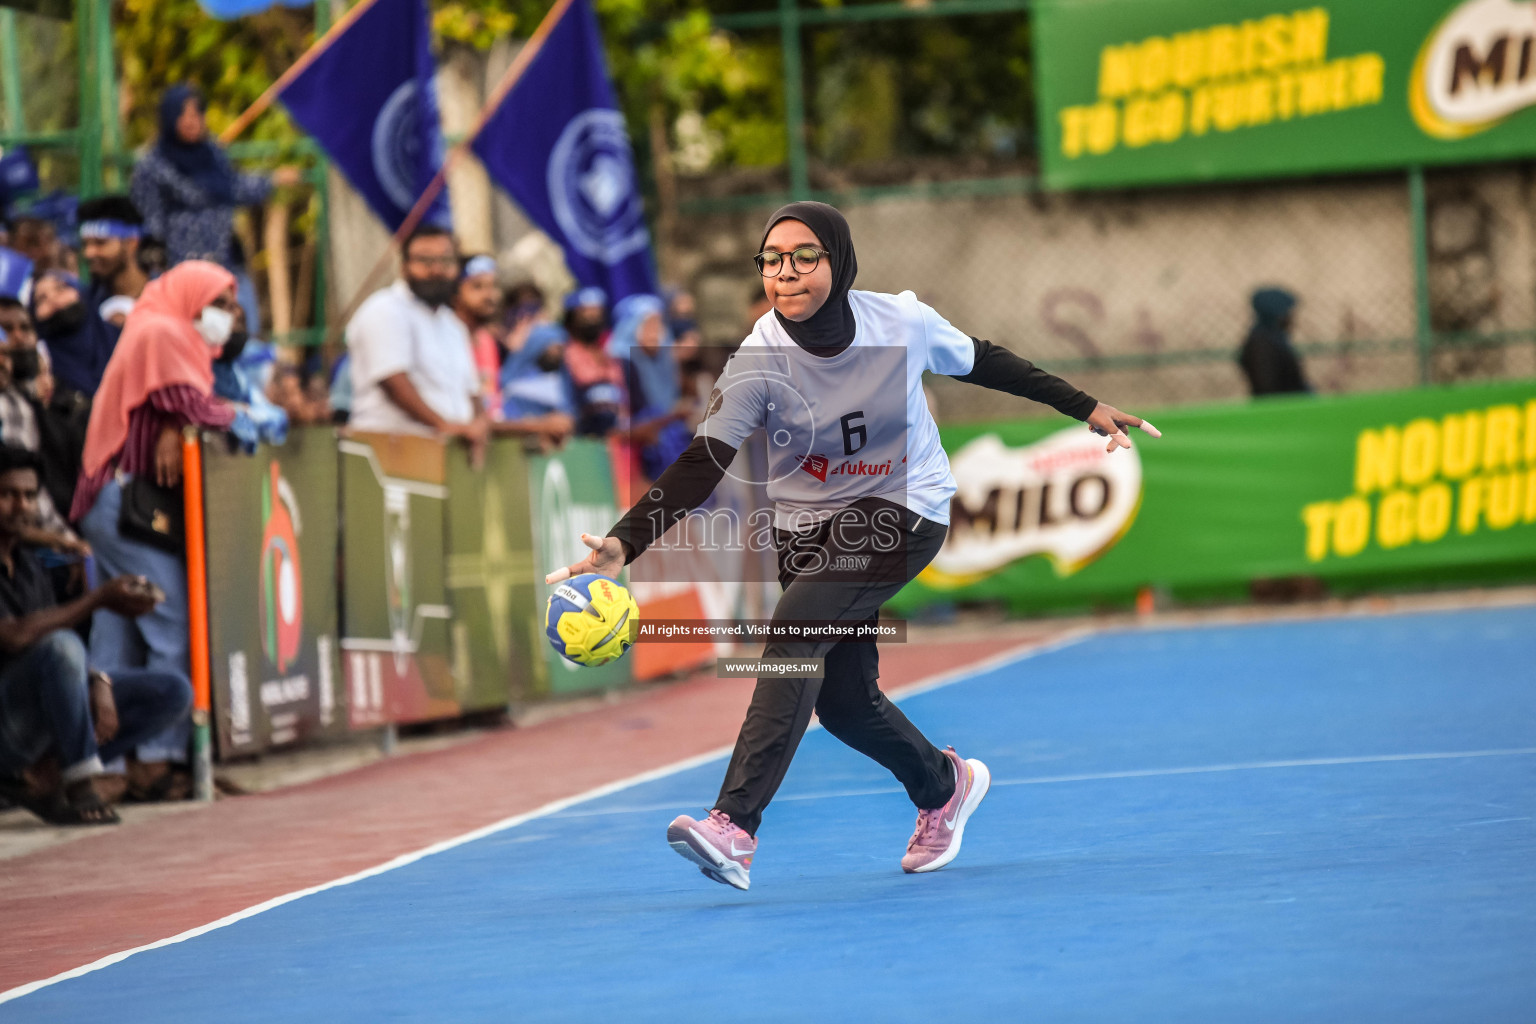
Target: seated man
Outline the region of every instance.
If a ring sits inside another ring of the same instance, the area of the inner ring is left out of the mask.
[[[146,615],[158,601],[155,587],[142,577],[117,577],[66,604],[58,606],[50,579],[35,553],[21,542],[35,527],[40,486],[39,459],[32,452],[0,444],[0,794],[54,824],[112,824],[120,819],[101,801],[91,782],[102,770],[102,759],[116,759],[186,714],[191,701],[190,685],[181,676],[144,670],[121,672],[111,679],[88,668],[85,646],[74,629],[102,607],[127,616]],[[56,762],[56,771],[48,771],[47,762]]]

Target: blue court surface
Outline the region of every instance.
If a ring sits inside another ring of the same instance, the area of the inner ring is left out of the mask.
[[[0,1022],[469,1021],[1536,1021],[1536,607],[1099,635],[909,697],[902,706],[932,738],[991,765],[995,788],[972,820],[958,861],[935,875],[903,876],[898,865],[915,813],[887,775],[819,730],[810,734],[762,828],[750,893],[709,883],[663,841],[669,818],[708,806],[724,759],[644,782],[83,975],[0,1005]]]

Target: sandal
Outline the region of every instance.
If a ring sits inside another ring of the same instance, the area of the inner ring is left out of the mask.
[[[191,792],[190,774],[187,770],[166,764],[163,772],[155,776],[147,783],[141,783],[135,780],[133,771],[129,776],[129,785],[123,796],[123,801],[131,803],[145,803],[186,800]]]
[[[122,820],[115,811],[100,799],[89,778],[79,780],[47,794],[37,794],[23,780],[13,777],[0,778],[0,792],[47,823],[60,826],[118,824]]]
[[[51,824],[68,826],[79,825],[86,826],[119,824],[122,820],[115,810],[105,803],[96,792],[91,779],[87,778],[72,782],[56,795],[56,801],[52,816],[44,816]]]

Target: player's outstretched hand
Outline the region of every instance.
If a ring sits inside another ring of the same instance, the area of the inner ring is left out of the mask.
[[[624,548],[616,537],[598,537],[583,532],[580,539],[593,551],[586,558],[565,568],[559,569],[547,575],[545,579],[546,584],[555,584],[577,575],[594,573],[616,579],[625,564]]]
[[[1106,447],[1107,453],[1121,447],[1129,449],[1132,445],[1125,431],[1127,427],[1138,427],[1154,438],[1161,437],[1161,433],[1151,423],[1131,414],[1123,412],[1100,401],[1087,419],[1087,423],[1093,432],[1110,439]]]

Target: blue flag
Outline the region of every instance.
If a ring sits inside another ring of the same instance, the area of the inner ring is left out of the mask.
[[[614,301],[631,294],[656,292],[649,237],[627,132],[608,77],[598,24],[588,0],[572,0],[517,83],[471,144],[493,180],[508,192],[531,220],[562,245],[570,270],[582,286],[603,286]]]
[[[315,138],[390,230],[396,230],[434,177],[444,155],[433,81],[434,68],[425,0],[376,0],[282,91],[281,100],[296,122]],[[425,222],[448,224],[448,208],[445,188],[424,217]]]

